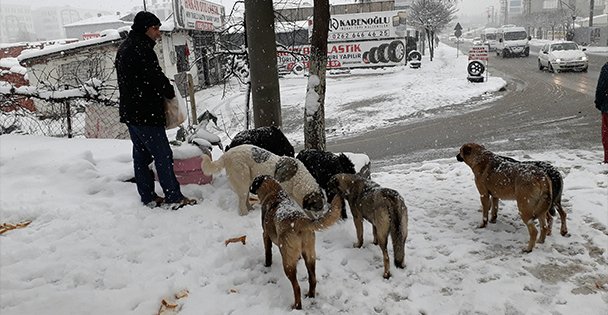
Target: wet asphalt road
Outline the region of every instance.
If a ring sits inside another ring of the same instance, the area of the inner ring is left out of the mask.
[[[590,64],[588,73],[571,72],[555,73],[538,70],[536,53],[539,49],[533,47],[531,56],[524,58],[512,58],[504,59],[491,53],[488,67],[491,75],[499,76],[508,81],[504,91],[496,92],[500,97],[490,102],[486,102],[479,106],[481,99],[475,99],[463,104],[457,104],[428,113],[431,117],[407,119],[400,125],[384,129],[371,131],[355,137],[338,139],[327,143],[327,149],[334,152],[344,151],[366,153],[377,166],[389,164],[421,161],[455,156],[459,147],[466,142],[480,142],[493,151],[514,150],[576,149],[589,149],[600,146],[600,115],[593,103],[596,84],[600,69],[608,57],[589,54]]]

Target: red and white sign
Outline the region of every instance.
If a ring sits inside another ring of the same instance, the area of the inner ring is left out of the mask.
[[[222,17],[224,14],[224,7],[218,4],[202,0],[173,0],[174,10],[174,18],[176,27],[182,29],[195,30],[212,31],[222,27],[223,22]]]
[[[474,46],[469,49],[468,56],[468,60],[477,60],[488,61],[488,48],[485,46]]]
[[[93,39],[95,38],[99,38],[101,35],[98,33],[83,33],[82,36],[83,40]]]
[[[345,68],[379,67],[390,66],[403,65],[404,61],[404,43],[400,38],[393,40],[363,41],[355,42],[333,43],[328,43],[328,61],[327,65],[328,69]],[[279,67],[284,67],[290,70],[299,64],[307,68],[309,67],[308,56],[310,53],[310,45],[290,47],[287,51],[277,51],[277,59]]]

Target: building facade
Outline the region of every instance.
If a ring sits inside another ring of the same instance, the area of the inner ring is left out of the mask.
[[[0,43],[22,42],[35,40],[35,33],[31,10],[29,5],[0,4]]]
[[[68,37],[63,26],[100,15],[108,15],[113,13],[108,11],[79,8],[68,6],[49,6],[47,7],[43,7],[32,10],[32,16],[34,23],[34,28],[37,36],[36,40],[50,40]]]

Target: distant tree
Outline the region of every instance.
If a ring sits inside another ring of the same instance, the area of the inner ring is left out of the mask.
[[[410,22],[413,26],[423,30],[428,44],[430,55],[430,60],[432,61],[434,57],[435,35],[445,28],[455,17],[455,13],[458,11],[455,0],[414,0],[411,6],[410,15]]]

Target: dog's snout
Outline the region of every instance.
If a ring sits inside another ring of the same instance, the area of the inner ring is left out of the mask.
[[[459,152],[456,157],[457,161],[463,162],[464,160],[460,154]]]

